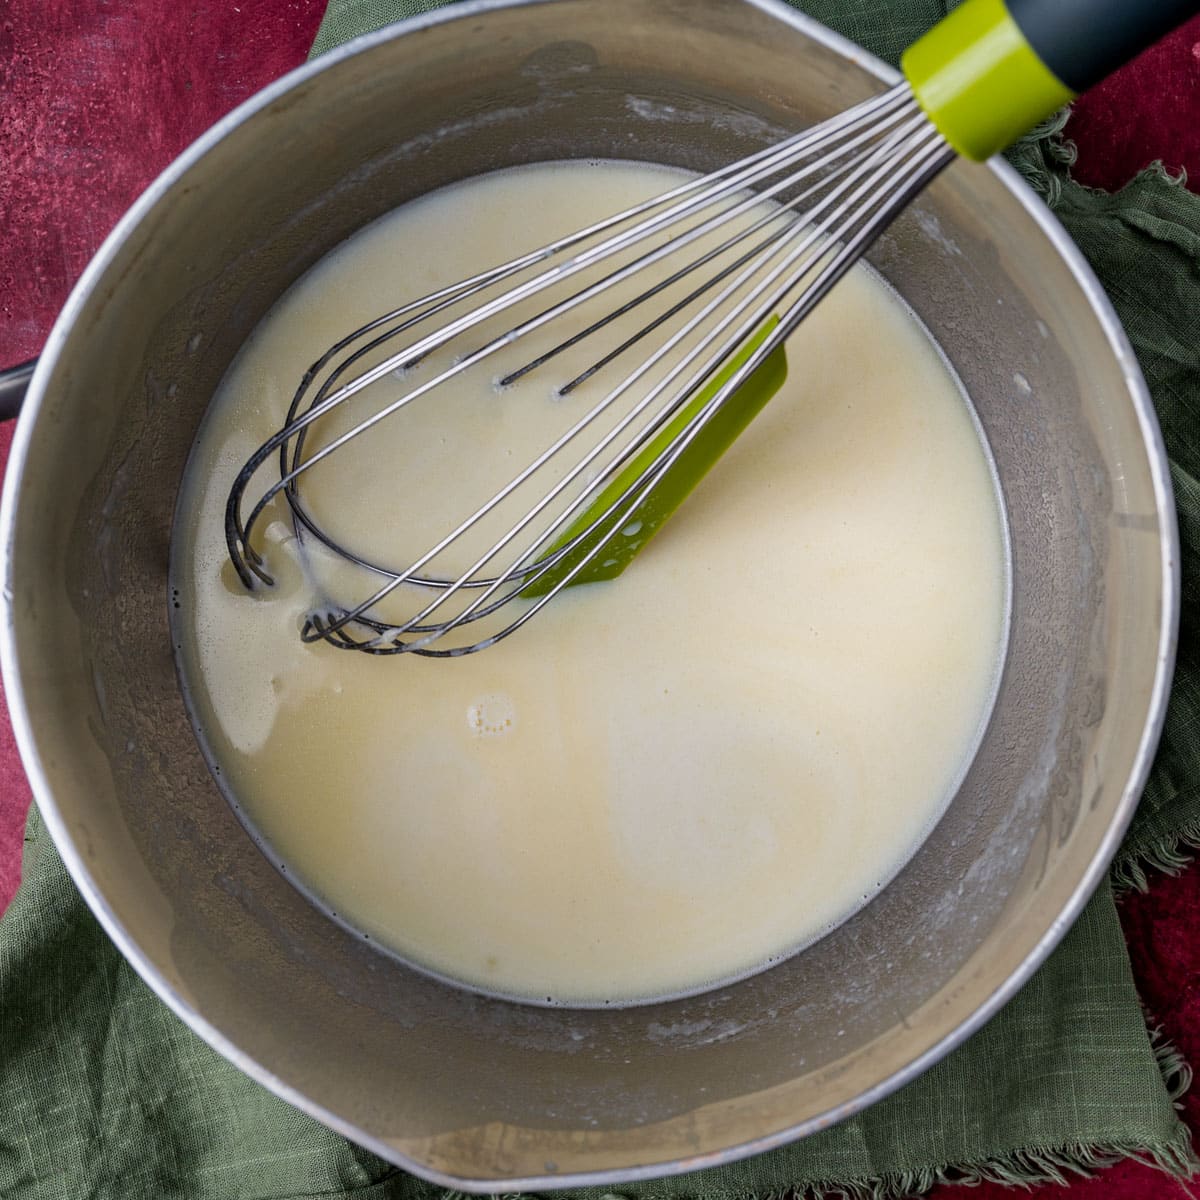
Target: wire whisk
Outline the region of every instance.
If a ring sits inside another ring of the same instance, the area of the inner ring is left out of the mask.
[[[673,468],[686,472],[688,451],[910,199],[953,159],[954,152],[903,83],[805,132],[508,262],[398,307],[347,334],[312,363],[294,394],[283,426],[246,461],[229,492],[225,538],[237,573],[247,588],[274,581],[254,538],[265,512],[282,495],[302,543],[313,542],[372,581],[363,599],[334,601],[307,616],[303,640],[380,655],[411,653],[445,658],[475,652],[515,633],[570,584],[600,577],[616,563],[612,548],[633,527]],[[315,467],[384,421],[395,421],[447,382],[539,331],[552,343],[498,378],[502,387],[551,368],[564,352],[595,343],[594,358],[555,385],[560,398],[611,377],[600,395],[492,495],[449,524],[443,536],[407,563],[380,562],[317,519],[304,487]],[[387,395],[345,428],[323,437],[317,427],[364,390],[387,381]],[[279,471],[252,500],[246,493],[273,456]],[[534,501],[510,514],[515,498],[536,492]],[[486,523],[507,516],[495,536]],[[452,553],[466,557],[446,569]]]

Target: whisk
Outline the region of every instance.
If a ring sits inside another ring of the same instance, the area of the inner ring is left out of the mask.
[[[450,657],[476,652],[513,634],[571,584],[610,578],[621,571],[782,382],[782,344],[911,199],[959,154],[980,161],[997,152],[1121,62],[1200,9],[1195,0],[969,0],[905,52],[903,82],[800,134],[528,253],[396,308],[355,329],[319,356],[301,380],[281,428],[255,451],[237,475],[226,508],[226,538],[232,563],[247,588],[274,582],[253,535],[278,496],[286,501],[297,536],[365,573],[373,584],[360,602],[330,604],[306,617],[301,637],[367,653]],[[347,444],[537,331],[552,334],[552,346],[502,373],[503,387],[593,343],[596,355],[556,387],[565,398],[586,382],[601,393],[504,485],[449,525],[444,535],[406,564],[383,563],[330,532],[302,493],[307,474]],[[344,429],[322,438],[320,428],[353,398],[386,381],[399,389]],[[272,457],[279,470],[243,514],[248,491]],[[505,508],[532,490],[536,498],[508,521]],[[447,558],[466,547],[465,559],[445,570]],[[499,515],[506,527],[477,539]]]

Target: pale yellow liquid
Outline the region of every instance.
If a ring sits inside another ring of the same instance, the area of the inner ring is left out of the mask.
[[[514,637],[479,654],[449,661],[373,657],[302,644],[296,631],[312,600],[284,522],[271,526],[266,555],[282,584],[264,599],[232,585],[223,537],[223,507],[233,475],[252,449],[279,426],[296,383],[319,349],[378,312],[661,190],[676,177],[634,163],[534,167],[470,181],[400,210],[358,234],[304,277],[263,321],[226,377],[195,447],[174,549],[185,672],[200,730],[229,790],[280,863],[342,920],[420,966],[490,992],[565,1003],[627,1002],[690,991],[753,971],[804,946],[847,917],[899,870],[943,811],[986,717],[1003,639],[1006,575],[1001,521],[990,471],[968,408],[933,347],[902,305],[865,269],[855,269],[789,342],[790,380],[661,534],[618,581],[568,590]],[[422,454],[385,426],[313,485],[312,500],[353,533],[425,538],[428,513],[510,451],[514,453],[551,400],[544,380],[501,407],[485,382],[464,380],[421,418]],[[417,489],[398,504],[401,475]]]

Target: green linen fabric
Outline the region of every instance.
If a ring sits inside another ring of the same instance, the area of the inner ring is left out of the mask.
[[[259,1200],[351,1196],[371,1200],[449,1200],[449,1194],[387,1164],[311,1120],[245,1077],[187,1029],[122,959],[80,898],[34,810],[29,821],[23,884],[0,926],[0,1193],[7,1200]],[[808,1188],[819,1196],[917,1195],[939,1180],[1064,1178],[1128,1155],[1140,1155],[1182,1174],[1190,1167],[1188,1136],[1171,1103],[1189,1073],[1167,1048],[1153,1045],[1140,1012],[1110,888],[1103,885],[1057,951],[1014,1001],[969,1042],[898,1094],[826,1132],[762,1156],[704,1173],[621,1187],[616,1194],[650,1200],[744,1200]],[[579,1200],[601,1200],[612,1192],[578,1192]]]
[[[304,1116],[245,1077],[186,1029],[125,963],[78,896],[35,811],[30,815],[22,887],[0,926],[0,1197],[16,1200],[271,1200],[350,1196],[371,1200],[435,1200],[450,1194],[401,1172]],[[1189,1070],[1145,1027],[1116,917],[1112,885],[1105,883],[1059,948],[1016,998],[975,1037],[903,1091],[846,1122],[800,1143],[711,1172],[622,1187],[618,1194],[650,1200],[745,1200],[785,1193],[856,1197],[917,1195],[941,1181],[1062,1179],[1132,1154],[1183,1174],[1197,1166],[1172,1101],[1188,1083]],[[1150,866],[1172,867],[1200,832],[1200,662],[1192,630],[1200,586],[1200,286],[1200,200],[1151,170],[1114,197],[1088,191],[1069,180],[1067,148],[1049,134],[1020,146],[1013,158],[1069,228],[1110,293],[1147,374],[1171,455],[1183,539],[1184,615],[1178,670],[1164,739],[1141,809],[1114,869],[1120,885],[1139,884]],[[945,11],[933,0],[806,0],[798,7],[890,59]],[[427,0],[332,0],[313,52],[390,21],[437,6]]]

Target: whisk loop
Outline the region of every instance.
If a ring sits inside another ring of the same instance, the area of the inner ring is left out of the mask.
[[[225,533],[232,562],[247,588],[274,581],[253,539],[263,513],[282,494],[299,535],[372,581],[363,599],[308,616],[303,639],[379,655],[409,653],[448,658],[477,651],[515,633],[566,586],[618,574],[639,544],[643,544],[781,380],[779,347],[905,205],[955,154],[922,112],[907,84],[900,84],[827,122],[538,249],[392,310],[349,333],[312,364],[294,394],[283,426],[246,461],[230,490]],[[555,387],[563,402],[625,361],[627,370],[505,484],[448,529],[430,548],[406,564],[380,562],[333,533],[315,515],[300,486],[308,472],[360,436],[531,334],[561,327],[564,333],[547,348],[497,378],[504,388],[596,340],[618,339]],[[315,427],[384,379],[397,389],[381,404],[325,439]],[[533,482],[539,494],[496,535],[486,529]],[[279,471],[243,513],[251,484],[273,456]],[[467,565],[444,569],[452,550],[466,553]],[[640,274],[660,264],[658,278],[637,290]]]

